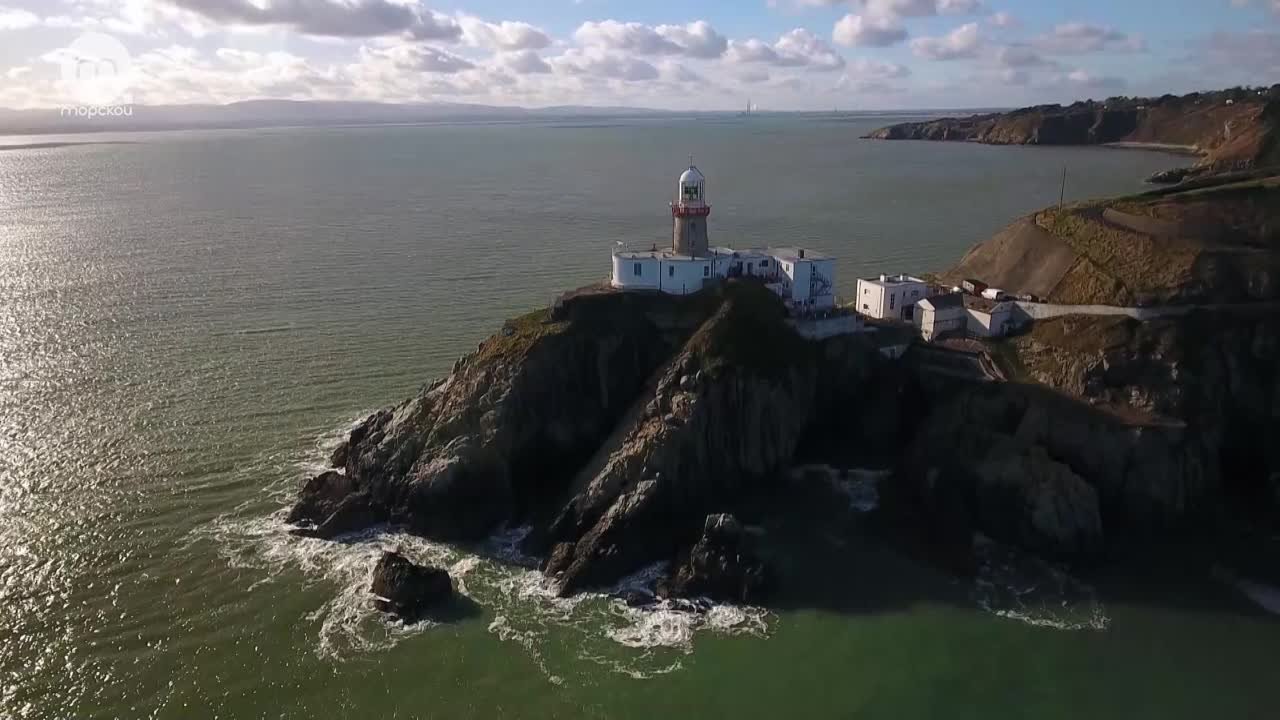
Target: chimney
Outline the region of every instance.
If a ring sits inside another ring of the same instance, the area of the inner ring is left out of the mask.
[[[801,260],[805,257],[805,250],[801,247],[798,251],[798,256]]]
[[[879,279],[882,283],[887,281],[887,275],[883,274],[879,275]]]

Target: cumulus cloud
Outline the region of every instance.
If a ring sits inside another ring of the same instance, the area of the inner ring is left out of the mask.
[[[376,64],[385,63],[396,70],[403,71],[435,73],[454,73],[474,68],[475,64],[466,59],[439,49],[415,43],[405,43],[373,48],[362,47],[360,53],[362,60]]]
[[[391,0],[167,0],[170,4],[221,23],[257,26],[281,26],[304,34],[339,37],[369,37],[404,33],[418,40],[457,40],[461,34],[461,27],[452,19],[430,11]]]
[[[542,49],[550,46],[552,41],[549,35],[539,28],[524,22],[503,21],[496,23],[487,22],[477,17],[463,15],[456,20],[461,28],[462,40],[468,45],[501,51],[534,50]]]
[[[849,63],[846,69],[837,82],[836,90],[851,90],[855,92],[890,92],[893,88],[891,81],[907,77],[911,74],[910,68],[899,64],[861,58]]]
[[[645,61],[618,53],[598,48],[571,48],[561,55],[550,59],[551,66],[559,73],[633,82],[656,79],[660,76],[657,68]]]
[[[0,31],[5,31],[26,29],[32,27],[40,23],[40,18],[33,13],[27,10],[18,8],[8,8],[0,7]]]
[[[972,14],[981,11],[984,6],[980,0],[853,0],[852,5],[860,8],[870,17],[887,20],[908,17],[926,17],[945,14],[953,15]]]
[[[714,58],[724,54],[729,42],[706,21],[697,21],[684,25],[667,25],[651,26],[635,22],[621,22],[613,20],[583,23],[575,32],[574,37],[582,45],[616,51],[629,52],[642,55],[684,55],[700,58]]]
[[[1234,76],[1248,78],[1251,82],[1268,84],[1275,83],[1280,76],[1280,32],[1265,30],[1254,30],[1243,32],[1220,31],[1213,33],[1194,44],[1194,57],[1207,69],[1215,73],[1229,72]]]
[[[1021,22],[1017,17],[1006,11],[1001,11],[993,14],[987,19],[992,26],[1009,29],[1021,27]]]
[[[934,61],[944,61],[973,58],[977,56],[982,46],[978,23],[968,23],[957,28],[944,36],[915,38],[911,43],[912,52],[918,57]]]
[[[1015,44],[1002,47],[996,53],[997,62],[1007,68],[1046,67],[1056,65],[1051,61],[1047,60],[1029,45],[1021,44]]]
[[[833,30],[833,40],[838,44],[848,47],[884,47],[900,43],[908,37],[904,27],[894,19],[870,16],[848,14],[838,21]]]
[[[1050,32],[1040,36],[1035,41],[1036,46],[1043,51],[1052,54],[1081,54],[1099,52],[1139,52],[1145,50],[1145,42],[1141,37],[1124,33],[1108,27],[1077,22],[1056,25]]]
[[[540,56],[532,50],[521,50],[517,51],[501,53],[494,58],[497,65],[519,75],[544,74],[553,72],[551,66]]]
[[[736,63],[760,63],[783,67],[805,67],[817,70],[837,70],[844,66],[844,58],[822,39],[806,29],[797,28],[783,34],[773,45],[754,38],[730,43],[726,57],[728,61]]]
[[[1110,76],[1098,76],[1081,69],[1076,69],[1060,77],[1066,84],[1080,88],[1104,90],[1111,90],[1123,88],[1126,84],[1124,80],[1118,77]]]

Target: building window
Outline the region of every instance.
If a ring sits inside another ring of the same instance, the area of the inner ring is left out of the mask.
[[[912,297],[918,297],[920,291],[918,290],[913,290],[912,293]]]
[[[865,303],[864,303],[862,307],[864,311],[869,311],[869,305]]]
[[[895,308],[896,294],[891,294],[890,299],[889,307],[892,311]]]
[[[674,277],[675,266],[673,265],[669,265],[668,268],[668,273],[669,277]]]
[[[762,267],[766,267],[768,264],[768,260],[761,260],[758,264]]]
[[[638,262],[633,264],[633,274],[636,276],[642,276],[642,264]]]
[[[704,266],[703,271],[704,269],[704,277],[709,277],[710,275],[710,266]]]

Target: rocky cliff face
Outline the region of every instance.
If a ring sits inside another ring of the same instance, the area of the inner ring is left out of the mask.
[[[1041,322],[1029,333],[1008,341],[1029,378],[1088,404],[1148,424],[1181,427],[1201,445],[1208,478],[1226,493],[1261,508],[1272,503],[1269,488],[1280,475],[1280,450],[1271,439],[1280,436],[1280,314],[1263,308],[1252,310],[1194,312],[1188,316],[1141,323],[1126,318],[1070,317]]]
[[[452,374],[411,400],[367,418],[335,456],[343,468],[310,480],[288,520],[324,538],[386,520],[427,536],[449,540],[478,539],[517,517],[535,521],[528,549],[549,555],[545,570],[566,594],[611,582],[655,560],[669,559],[696,543],[708,514],[731,508],[740,497],[774,478],[789,462],[807,425],[827,406],[816,398],[865,381],[879,356],[858,338],[844,337],[813,344],[800,339],[785,323],[782,304],[763,286],[735,282],[722,293],[684,300],[652,295],[594,292],[570,298],[552,312],[536,313],[516,321],[457,363]]]
[[[865,136],[870,139],[899,140],[967,141],[1006,145],[1088,145],[1127,142],[1180,146],[1203,154],[1202,170],[1217,172],[1275,164],[1279,131],[1280,99],[1266,95],[1225,92],[1178,97],[1113,99],[1106,102],[1078,102],[1068,106],[1051,105],[1030,107],[1008,112],[905,123],[882,128]],[[1184,171],[1175,178],[1202,173]]]
[[[594,451],[655,369],[706,314],[698,303],[612,294],[586,293],[554,311],[539,311],[514,320],[456,363],[452,373],[402,404],[373,414],[357,427],[335,455],[342,471],[311,482],[289,519],[317,535],[329,537],[377,522],[401,523],[426,536],[449,540],[480,538],[501,523],[529,511],[534,503],[562,489],[564,477]]]

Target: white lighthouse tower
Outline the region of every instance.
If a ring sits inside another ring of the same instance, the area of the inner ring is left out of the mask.
[[[711,207],[706,203],[705,190],[705,177],[692,163],[691,157],[691,165],[679,177],[677,197],[671,206],[674,224],[673,235],[673,249],[675,254],[696,258],[707,257],[709,253],[707,226]]]

